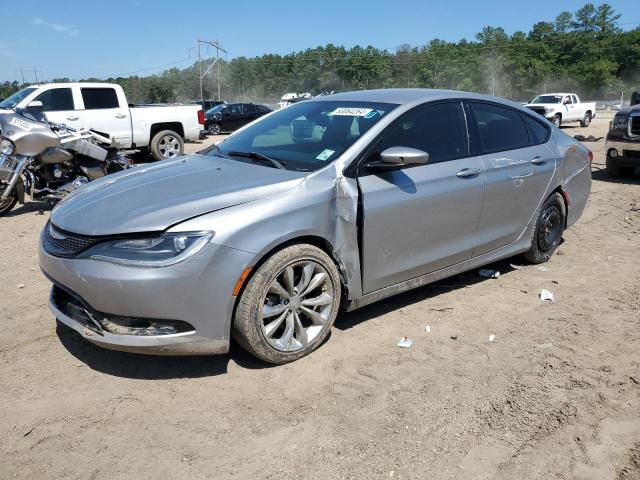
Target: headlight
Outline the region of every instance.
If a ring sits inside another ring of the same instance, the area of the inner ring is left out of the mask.
[[[550,107],[545,107],[545,113],[549,113],[553,111],[554,110]]]
[[[170,266],[185,260],[200,251],[209,241],[214,236],[213,232],[194,232],[190,233],[176,233],[166,234],[156,237],[123,239],[101,242],[83,253],[79,258],[86,258],[114,263],[128,266],[149,268]]]
[[[628,116],[619,115],[621,116],[616,115],[613,120],[612,127],[612,129],[617,130],[627,130],[628,126],[629,118]]]
[[[7,155],[7,156],[13,154],[14,150],[14,145],[10,140],[4,139],[0,141],[0,154]]]

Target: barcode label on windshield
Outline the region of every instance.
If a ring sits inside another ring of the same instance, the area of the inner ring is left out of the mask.
[[[364,117],[371,113],[374,109],[369,108],[343,107],[340,107],[329,113],[329,115],[334,116],[353,116]]]

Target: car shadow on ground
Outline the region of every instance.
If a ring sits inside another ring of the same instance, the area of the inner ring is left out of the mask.
[[[244,369],[261,369],[273,367],[250,355],[234,342],[231,343],[230,353],[221,355],[193,356],[165,356],[145,355],[108,350],[86,341],[79,333],[58,321],[56,332],[63,346],[76,358],[94,370],[110,375],[133,379],[158,380],[168,379],[209,377],[226,374],[229,361],[233,361]]]
[[[640,169],[636,169],[634,173],[631,177],[626,178],[618,177],[614,177],[609,174],[605,167],[598,167],[600,168],[594,166],[592,173],[592,179],[605,182],[621,184],[640,185]]]
[[[12,217],[34,212],[38,212],[39,215],[43,215],[50,212],[52,208],[51,205],[45,202],[32,201],[28,201],[26,204],[15,207],[9,212],[4,216],[8,217]]]
[[[437,282],[384,299],[355,311],[340,314],[336,320],[335,327],[340,330],[347,330],[369,320],[416,303],[435,298],[444,293],[464,288],[469,288],[478,283],[485,281],[492,281],[491,278],[480,277],[478,273],[479,269],[474,269]],[[481,268],[499,271],[501,276],[511,272],[521,265],[525,265],[525,261],[519,256],[515,256],[486,265]],[[451,310],[455,312],[456,305],[435,306],[430,310],[437,311]]]

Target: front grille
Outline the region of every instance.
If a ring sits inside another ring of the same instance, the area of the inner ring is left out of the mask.
[[[640,150],[637,151],[633,150],[623,150],[623,156],[626,157],[630,158],[639,159],[640,161]]]
[[[46,252],[54,256],[68,258],[74,257],[83,251],[94,245],[100,241],[98,238],[76,234],[64,231],[56,227],[50,222],[48,222],[43,233],[43,247]]]
[[[545,108],[543,107],[527,107],[531,110],[543,116],[545,116],[546,112]]]
[[[629,129],[631,135],[640,135],[640,115],[634,115],[630,117],[630,125]]]

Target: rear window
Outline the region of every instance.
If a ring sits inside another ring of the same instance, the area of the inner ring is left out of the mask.
[[[477,125],[483,147],[483,152],[488,153],[511,150],[527,147],[529,146],[529,137],[526,125],[518,112],[505,107],[490,104],[476,103],[470,103],[470,108],[474,119]]]
[[[81,90],[85,108],[86,110],[99,109],[106,109],[119,108],[119,105],[115,89],[111,88],[82,88]]]

